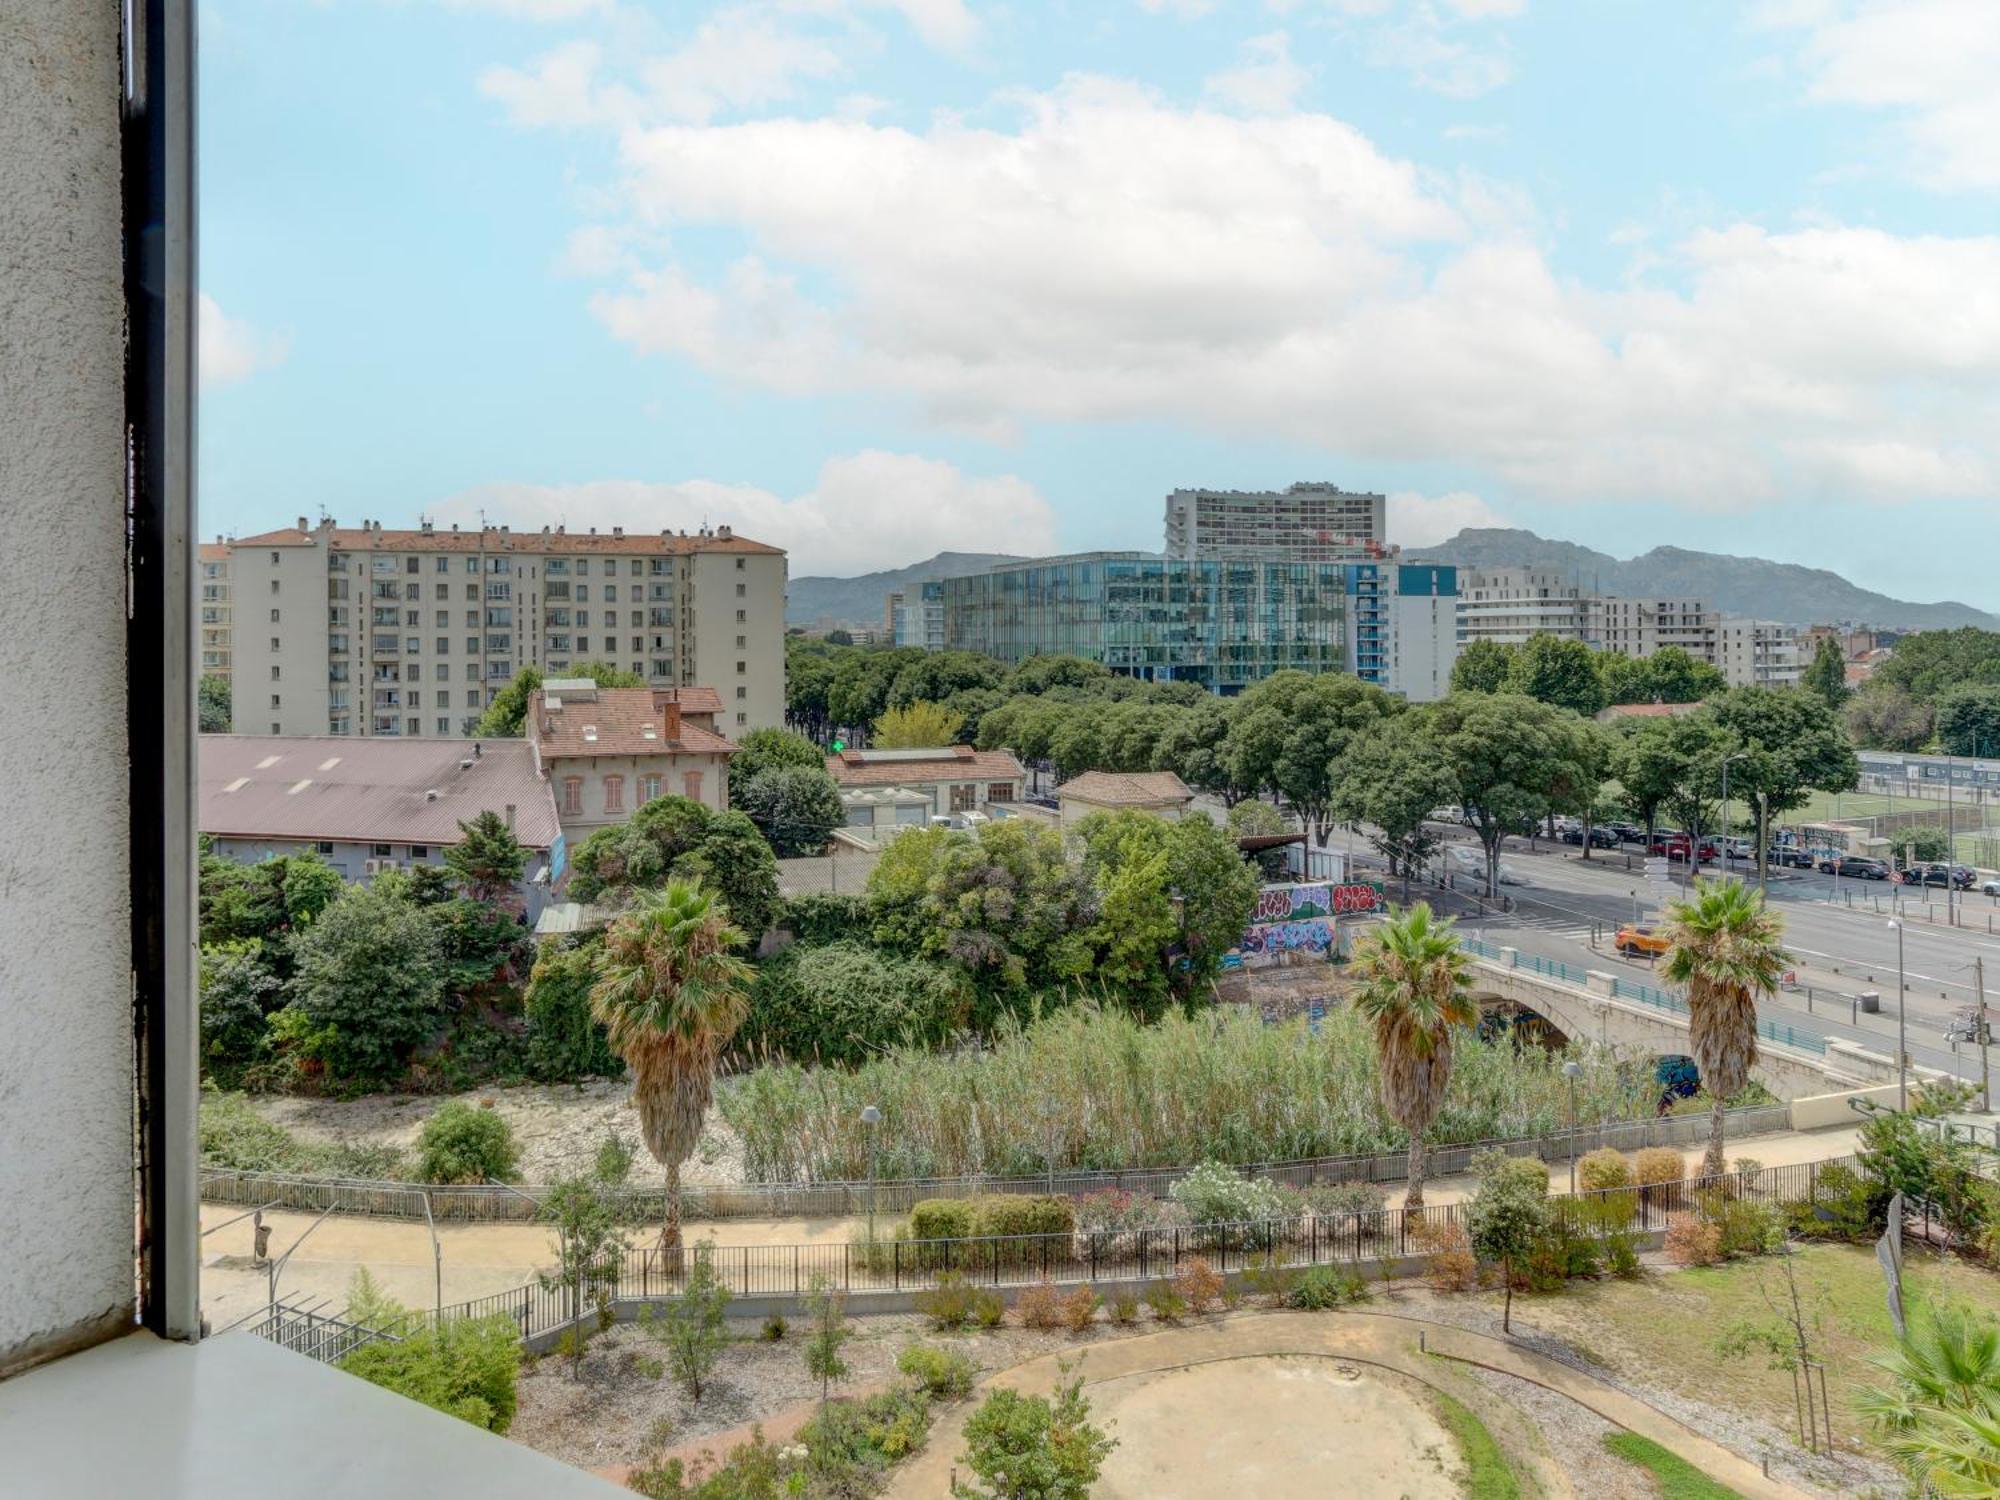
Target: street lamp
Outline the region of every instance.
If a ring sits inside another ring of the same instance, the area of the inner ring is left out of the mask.
[[[871,1247],[875,1244],[875,1223],[877,1204],[877,1168],[879,1127],[883,1114],[873,1103],[864,1105],[860,1113],[860,1120],[867,1133],[869,1145],[869,1193],[868,1242]]]
[[[1568,1104],[1569,1126],[1568,1156],[1569,1160],[1570,1193],[1573,1197],[1577,1190],[1575,1137],[1576,1123],[1576,1083],[1581,1071],[1580,1064],[1572,1058],[1564,1062],[1562,1070],[1568,1081]]]
[[[1886,925],[1896,933],[1898,953],[1898,1067],[1899,1111],[1907,1111],[1906,995],[1907,991],[1904,957],[1904,933],[1902,924],[1892,918]]]

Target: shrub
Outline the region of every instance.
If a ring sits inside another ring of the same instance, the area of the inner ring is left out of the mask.
[[[1719,1253],[1725,1257],[1765,1254],[1783,1234],[1784,1214],[1774,1205],[1754,1200],[1730,1197],[1718,1194],[1707,1197],[1704,1207],[1719,1231]]]
[[[499,1313],[483,1319],[453,1321],[412,1333],[398,1342],[380,1341],[363,1346],[341,1361],[341,1369],[490,1431],[506,1433],[516,1411],[516,1387],[521,1357],[520,1333],[509,1316]]]
[[[1087,1329],[1093,1321],[1099,1304],[1097,1296],[1088,1285],[1076,1287],[1061,1300],[1060,1310],[1062,1321],[1072,1332],[1081,1333]]]
[[[478,1107],[453,1099],[440,1106],[425,1123],[420,1134],[418,1170],[422,1181],[434,1183],[478,1183],[490,1180],[507,1181],[516,1177],[519,1152],[506,1120],[489,1108]]]
[[[1187,1310],[1186,1300],[1171,1282],[1157,1282],[1148,1286],[1142,1297],[1155,1318],[1166,1323],[1177,1323]]]
[[[779,924],[790,930],[802,946],[826,946],[843,940],[868,929],[870,922],[867,898],[858,894],[813,891],[803,893],[786,901],[781,909]]]
[[[329,1079],[344,1084],[385,1083],[401,1072],[411,1051],[431,1035],[441,1019],[445,987],[444,961],[436,931],[422,909],[384,890],[356,884],[347,888],[290,942],[295,965],[291,1008],[299,1013],[305,1025],[289,1033],[303,1062],[322,1067]]]
[[[1366,1279],[1357,1269],[1316,1266],[1304,1272],[1290,1294],[1288,1305],[1297,1309],[1311,1311],[1329,1310],[1367,1301],[1372,1294]]]
[[[1173,1288],[1197,1317],[1207,1312],[1212,1304],[1222,1297],[1224,1289],[1224,1279],[1205,1258],[1197,1256],[1186,1262],[1174,1277]]]
[[[1732,1164],[1733,1171],[1740,1177],[1746,1179],[1746,1186],[1754,1185],[1755,1180],[1763,1170],[1763,1164],[1755,1158],[1744,1156],[1736,1158]]]
[[[1721,1227],[1691,1214],[1673,1220],[1665,1234],[1665,1251],[1671,1261],[1683,1267],[1712,1265],[1721,1261]]]
[[[1084,1195],[1072,1204],[1074,1224],[1074,1254],[1085,1261],[1093,1255],[1114,1260],[1136,1253],[1142,1232],[1153,1229],[1183,1227],[1190,1221],[1186,1210],[1176,1203],[1118,1189],[1106,1189]]]
[[[1454,1220],[1435,1223],[1426,1222],[1413,1231],[1412,1238],[1428,1258],[1424,1275],[1429,1285],[1439,1291],[1459,1292],[1476,1289],[1479,1281],[1478,1264],[1472,1250],[1470,1237],[1464,1225]]]
[[[913,1301],[916,1310],[928,1319],[936,1330],[950,1330],[963,1327],[973,1313],[975,1294],[963,1274],[947,1270],[939,1275],[934,1286],[915,1295]]]
[[[1642,1148],[1634,1155],[1631,1182],[1643,1187],[1678,1182],[1686,1175],[1682,1156],[1678,1151],[1661,1147]]]
[[[617,1077],[624,1073],[624,1061],[611,1049],[603,1026],[594,1019],[589,993],[595,981],[594,959],[598,946],[597,941],[564,938],[543,945],[535,961],[522,1000],[527,1024],[527,1067],[534,1077],[545,1082],[564,1082],[592,1076]]]
[[[920,1343],[907,1346],[898,1357],[897,1369],[929,1397],[941,1400],[961,1400],[970,1392],[976,1371],[972,1360],[960,1351]]]
[[[819,946],[795,946],[761,964],[751,991],[750,1011],[736,1041],[739,1048],[755,1055],[779,1055],[799,1061],[849,1067],[901,1045],[935,1049],[964,1026],[972,1005],[972,988],[960,970],[931,959],[898,956],[851,940]]]
[[[1643,1269],[1638,1250],[1638,1234],[1633,1230],[1622,1228],[1606,1232],[1600,1239],[1604,1267],[1609,1273],[1622,1279],[1630,1279],[1638,1277]]]
[[[876,1493],[887,1470],[922,1447],[929,1422],[929,1399],[918,1389],[896,1388],[863,1398],[826,1404],[798,1431],[799,1443],[806,1451],[810,1473],[823,1481],[823,1487],[810,1490],[775,1488],[764,1490],[727,1491],[715,1500],[751,1500],[790,1494],[864,1495]]]
[[[1288,1217],[1299,1212],[1304,1202],[1298,1193],[1264,1179],[1243,1177],[1234,1167],[1210,1160],[1197,1167],[1175,1182],[1168,1192],[1173,1202],[1184,1208],[1195,1226],[1252,1222]]]
[[[713,1258],[705,1246],[694,1250],[682,1294],[667,1303],[662,1314],[647,1329],[664,1344],[667,1367],[691,1401],[699,1402],[705,1384],[719,1362],[728,1341],[726,1310],[732,1294],[714,1271]]]
[[[1841,1163],[1821,1165],[1816,1175],[1812,1201],[1791,1204],[1787,1211],[1790,1228],[1801,1236],[1859,1242],[1872,1239],[1885,1220],[1890,1193],[1877,1183]]]
[[[1633,1179],[1632,1165],[1622,1153],[1613,1148],[1606,1147],[1585,1154],[1577,1161],[1577,1178],[1579,1191],[1592,1192],[1621,1188],[1630,1185]]]
[[[1387,1192],[1375,1184],[1356,1181],[1341,1184],[1316,1186],[1305,1190],[1304,1199],[1314,1214],[1323,1218],[1359,1218],[1368,1220],[1386,1210]]]
[[[1274,1306],[1289,1305],[1290,1298],[1302,1275],[1297,1269],[1283,1266],[1274,1255],[1264,1254],[1253,1258],[1246,1267],[1241,1280],[1242,1287],[1248,1295],[1262,1299]]]
[[[965,1463],[987,1488],[964,1488],[964,1495],[1002,1500],[1086,1500],[1093,1490],[1104,1459],[1116,1443],[1088,1422],[1089,1402],[1083,1395],[1080,1377],[1059,1384],[1052,1398],[1024,1395],[1003,1387],[991,1392],[965,1424]]]
[[[1107,1314],[1111,1322],[1119,1326],[1129,1326],[1137,1321],[1139,1306],[1139,1296],[1128,1288],[1120,1287],[1114,1291],[1107,1306]]]
[[[1524,1261],[1516,1267],[1517,1278],[1536,1293],[1557,1291],[1569,1280],[1595,1278],[1603,1271],[1602,1251],[1599,1242],[1557,1219],[1552,1221],[1535,1242]]]
[[[971,1320],[980,1328],[988,1331],[999,1328],[1004,1320],[1006,1304],[1001,1294],[992,1288],[980,1288],[972,1294],[970,1310]]]
[[[1074,1230],[1074,1211],[1070,1198],[1059,1196],[992,1194],[973,1199],[975,1234],[982,1236],[1068,1235]]]
[[[787,1320],[780,1314],[773,1313],[766,1316],[761,1326],[760,1333],[761,1339],[767,1342],[780,1342],[786,1337],[788,1330]]]
[[[1063,1319],[1062,1300],[1052,1284],[1045,1280],[1021,1291],[1016,1299],[1015,1309],[1022,1326],[1029,1329],[1046,1330],[1060,1326]]]
[[[967,1239],[973,1236],[976,1213],[972,1199],[922,1199],[913,1206],[910,1218],[910,1235],[915,1240]]]

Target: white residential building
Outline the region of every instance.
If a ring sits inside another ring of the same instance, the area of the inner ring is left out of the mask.
[[[1165,556],[1180,559],[1230,558],[1306,562],[1331,562],[1388,556],[1385,522],[1386,498],[1381,494],[1348,492],[1326,482],[1300,482],[1280,491],[1251,492],[1197,489],[1176,490],[1167,497],[1165,513]]]

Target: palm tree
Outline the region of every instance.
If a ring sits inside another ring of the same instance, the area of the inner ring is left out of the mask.
[[[1884,1446],[1918,1492],[1940,1496],[1990,1496],[2000,1492],[2000,1324],[1962,1308],[1938,1308],[1913,1324],[1895,1351],[1873,1362],[1893,1379],[1893,1388],[1866,1388],[1859,1397],[1859,1408],[1883,1436]]]
[[[1468,962],[1448,919],[1438,919],[1422,901],[1384,922],[1357,945],[1356,973],[1361,983],[1354,1000],[1358,1012],[1372,1024],[1376,1044],[1381,1097],[1385,1110],[1410,1135],[1406,1208],[1422,1208],[1425,1161],[1424,1134],[1442,1107],[1453,1064],[1452,1027],[1475,1025],[1479,1010],[1467,992]]]
[[[1724,1112],[1726,1101],[1743,1090],[1757,1058],[1757,998],[1773,994],[1792,960],[1780,944],[1782,922],[1747,883],[1713,879],[1698,880],[1691,899],[1670,903],[1662,933],[1671,946],[1662,972],[1670,981],[1685,984],[1690,1018],[1690,1046],[1703,1084],[1713,1099],[1710,1139],[1704,1163],[1705,1174],[1718,1177],[1725,1171]]]
[[[633,1072],[633,1092],[647,1149],[664,1166],[667,1180],[663,1249],[680,1243],[680,1167],[698,1141],[712,1097],[716,1059],[747,1015],[751,967],[733,952],[746,942],[717,894],[692,881],[671,879],[611,923],[596,961],[597,977],[591,992],[593,1013],[607,1029],[609,1043]]]

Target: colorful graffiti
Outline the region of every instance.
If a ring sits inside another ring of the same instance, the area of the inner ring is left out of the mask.
[[[1341,950],[1337,916],[1375,911],[1384,903],[1380,886],[1357,882],[1334,885],[1322,882],[1267,886],[1262,890],[1241,942],[1223,958],[1224,969],[1269,967],[1313,956],[1329,960]]]

